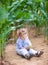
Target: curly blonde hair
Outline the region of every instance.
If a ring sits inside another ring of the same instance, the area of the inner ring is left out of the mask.
[[[22,33],[26,32],[28,34],[27,28],[19,28],[21,29],[17,29],[17,37],[19,37]]]

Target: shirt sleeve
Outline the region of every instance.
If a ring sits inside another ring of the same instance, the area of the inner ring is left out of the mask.
[[[32,44],[30,40],[28,38],[28,42],[27,40],[29,46],[32,46]]]
[[[27,48],[28,46],[32,46],[32,45],[31,41],[27,38],[24,43],[24,48]]]
[[[16,49],[21,49],[22,48],[22,44],[20,39],[18,39],[16,43]]]

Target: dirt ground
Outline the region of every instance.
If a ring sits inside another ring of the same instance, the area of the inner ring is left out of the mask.
[[[33,34],[30,34],[29,37],[31,41],[33,46],[32,45],[33,49],[38,50],[43,50],[44,52],[44,54],[40,57],[33,57],[29,60],[26,59],[21,57],[16,54],[16,44],[9,44],[6,46],[5,53],[5,59],[10,62],[11,65],[48,65],[48,45],[47,45],[45,41],[44,43],[44,39],[43,36],[34,37]],[[31,31],[30,33],[32,33]]]

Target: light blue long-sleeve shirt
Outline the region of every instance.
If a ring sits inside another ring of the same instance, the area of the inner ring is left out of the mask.
[[[19,50],[23,48],[27,48],[30,44],[31,47],[31,43],[29,39],[28,40],[28,36],[25,40],[23,40],[19,37],[17,40],[16,45],[16,50]]]

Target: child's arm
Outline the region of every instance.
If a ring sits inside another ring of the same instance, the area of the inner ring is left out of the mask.
[[[30,40],[29,39],[27,40],[28,46],[27,45],[26,49],[28,49],[28,50],[32,48],[32,44]]]

